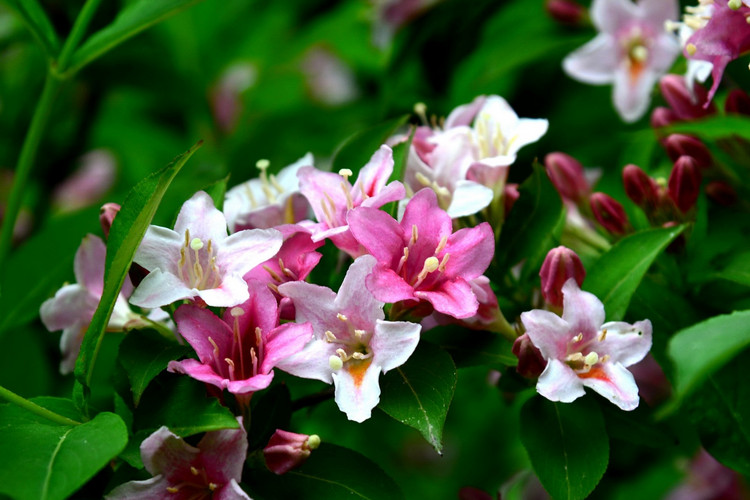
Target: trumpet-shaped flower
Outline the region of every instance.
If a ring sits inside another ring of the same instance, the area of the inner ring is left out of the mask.
[[[652,341],[652,329],[650,321],[644,320],[631,325],[623,322],[604,322],[605,314],[603,304],[592,294],[580,290],[575,280],[571,277],[563,287],[563,312],[561,317],[549,311],[537,310],[522,313],[521,320],[531,341],[540,351],[547,364],[538,381],[536,388],[541,395],[553,401],[570,402],[585,394],[584,387],[591,388],[624,410],[634,410],[639,404],[638,388],[631,373],[626,368],[644,358],[650,349]]]
[[[250,295],[242,276],[251,269],[276,254],[282,243],[282,234],[274,229],[243,230],[228,236],[225,215],[214,207],[212,199],[207,193],[200,191],[183,204],[176,221],[174,230],[158,226],[150,226],[134,257],[134,262],[144,267],[149,273],[135,290],[131,298],[131,303],[142,307],[153,308],[173,303],[178,300],[199,298],[209,306],[222,307],[231,307],[246,301]]]
[[[353,209],[360,206],[378,208],[386,203],[401,200],[405,195],[404,185],[397,181],[386,184],[393,170],[394,162],[391,148],[383,144],[360,171],[357,181],[352,185],[348,179],[353,173],[345,168],[338,173],[323,172],[311,167],[303,167],[298,174],[301,191],[310,203],[319,223],[313,229],[312,241],[320,241],[328,237],[340,249],[348,253],[354,258],[365,253],[350,233],[346,215]]]
[[[335,402],[350,420],[361,422],[369,418],[372,410],[379,402],[380,389],[378,380],[380,371],[384,373],[405,363],[414,351],[419,340],[420,326],[412,323],[384,321],[383,303],[375,298],[365,286],[365,279],[377,262],[372,256],[365,255],[356,259],[349,269],[337,294],[327,288],[300,281],[282,284],[278,287],[281,294],[293,300],[295,306],[297,322],[310,322],[313,329],[313,340],[299,353],[280,361],[277,366],[281,369],[299,377],[315,379],[335,384]]]
[[[350,212],[349,219],[352,235],[379,261],[366,281],[367,287],[377,299],[390,303],[405,301],[415,302],[428,301],[436,311],[461,319],[470,317],[477,313],[479,304],[470,282],[484,273],[492,259],[494,252],[494,235],[488,223],[484,222],[475,227],[461,229],[453,233],[451,217],[438,206],[437,197],[432,189],[421,189],[408,203],[400,223],[384,212],[364,207]]]
[[[273,379],[273,367],[282,359],[300,351],[311,338],[312,330],[308,324],[287,323],[279,326],[279,317],[276,299],[264,283],[253,281],[249,282],[250,298],[240,305],[226,310],[221,319],[208,310],[190,304],[182,306],[174,313],[178,331],[198,354],[199,360],[191,359],[169,362],[168,371],[184,373],[196,379],[238,395],[247,395],[267,387]]]
[[[309,153],[294,163],[284,168],[276,175],[266,173],[269,165],[268,160],[260,160],[257,164],[260,171],[259,178],[249,180],[232,188],[227,192],[223,208],[231,232],[246,229],[265,229],[284,224],[294,224],[308,217],[309,206],[305,198],[299,191],[299,185],[297,173],[303,166],[313,166],[313,155]]]
[[[594,0],[591,9],[591,18],[599,33],[594,39],[565,58],[562,65],[568,75],[582,82],[597,85],[613,83],[614,106],[624,121],[632,122],[640,118],[646,111],[650,102],[650,93],[658,78],[668,70],[679,53],[679,44],[675,35],[664,28],[666,22],[678,18],[678,4],[676,0],[640,0],[636,5],[628,0]]]
[[[51,331],[63,330],[59,345],[63,356],[60,366],[61,373],[66,374],[73,370],[83,337],[101,299],[103,289],[106,252],[106,245],[99,237],[89,234],[83,240],[75,255],[74,268],[77,283],[67,285],[57,291],[54,297],[47,300],[42,304],[40,312],[41,319],[47,329]],[[133,291],[133,286],[127,275],[122,289],[117,298],[107,329],[111,331],[121,331],[128,326],[134,325],[140,321],[140,316],[132,312],[128,306],[127,299]]]
[[[248,447],[246,432],[239,417],[240,428],[207,432],[199,442],[195,448],[163,426],[143,441],[140,447],[142,460],[145,467],[154,477],[144,481],[131,481],[116,488],[106,498],[110,500],[130,500],[139,499],[162,500],[214,499],[229,500],[251,500],[239,485]]]

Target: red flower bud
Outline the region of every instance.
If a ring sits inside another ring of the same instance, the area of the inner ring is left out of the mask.
[[[548,0],[545,5],[548,14],[556,21],[564,25],[575,26],[581,25],[588,15],[587,9],[573,0]]]
[[[520,196],[518,189],[518,184],[514,183],[510,183],[505,185],[504,190],[504,208],[506,216],[510,211],[517,200]]]
[[[621,204],[605,193],[598,192],[591,195],[590,200],[591,209],[596,219],[605,229],[611,233],[620,235],[625,233],[629,223],[625,211]]]
[[[528,378],[536,378],[544,371],[547,363],[539,350],[531,341],[526,333],[515,340],[512,349],[512,353],[518,357],[518,363],[516,367],[517,372],[521,375]]]
[[[316,435],[307,435],[299,434],[277,429],[266,446],[263,451],[266,464],[269,469],[276,474],[281,475],[302,464],[309,456],[312,450],[316,449],[320,443],[320,438]]]
[[[714,181],[707,184],[705,189],[708,197],[718,204],[724,206],[729,206],[734,205],[737,201],[737,194],[733,187],[724,181]]]
[[[680,156],[689,156],[694,158],[698,167],[703,168],[710,167],[713,163],[712,155],[706,146],[698,139],[689,135],[677,134],[671,134],[665,139],[664,143],[667,153],[672,161],[675,163]]]
[[[679,121],[679,117],[677,115],[672,109],[665,107],[658,107],[653,110],[651,117],[651,126],[656,129],[668,126],[677,121]]]
[[[581,261],[577,254],[572,250],[564,246],[560,246],[549,251],[543,263],[539,274],[541,279],[541,292],[546,302],[557,307],[562,307],[563,303],[562,287],[568,279],[574,278],[580,288],[585,277],[585,270]]]
[[[680,156],[674,165],[668,181],[668,194],[678,208],[684,213],[691,209],[695,204],[699,195],[701,180],[701,175],[700,170],[694,158],[687,156]]]
[[[734,89],[728,94],[725,104],[725,109],[726,113],[732,113],[750,116],[750,96],[744,91],[740,89]]]
[[[114,219],[117,214],[121,208],[119,204],[115,203],[106,203],[101,207],[99,217],[100,224],[105,237],[107,239]]]
[[[663,96],[680,120],[691,120],[711,115],[716,113],[716,105],[712,102],[705,110],[702,104],[708,101],[708,94],[706,89],[696,82],[692,94],[687,88],[684,77],[680,75],[668,74],[661,78],[660,83],[660,89]]]
[[[551,181],[563,198],[577,203],[588,196],[590,190],[581,163],[571,156],[561,152],[554,152],[547,155],[544,161],[547,173]]]
[[[657,204],[659,196],[659,187],[655,180],[650,177],[639,167],[633,164],[629,164],[624,167],[623,172],[623,182],[626,194],[636,205],[646,209],[651,209]]]

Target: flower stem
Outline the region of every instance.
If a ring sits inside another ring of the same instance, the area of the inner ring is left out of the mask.
[[[102,0],[87,0],[77,17],[73,26],[62,48],[56,63],[56,70],[62,75],[71,76],[66,74],[72,55],[85,34],[92,19],[101,1]]]
[[[61,425],[80,425],[81,423],[58,414],[47,409],[31,401],[24,398],[1,386],[0,387],[0,397],[39,416]]]

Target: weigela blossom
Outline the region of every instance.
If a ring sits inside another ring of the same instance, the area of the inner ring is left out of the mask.
[[[309,153],[294,163],[284,168],[276,175],[267,173],[269,163],[266,159],[258,161],[257,165],[260,171],[259,178],[249,180],[227,191],[223,209],[230,231],[234,232],[245,229],[265,229],[284,224],[293,224],[306,219],[308,215],[309,206],[305,198],[299,191],[299,185],[297,174],[301,167],[313,165],[313,155]]]
[[[144,267],[149,273],[138,286],[130,299],[132,304],[142,307],[153,308],[173,303],[178,300],[199,298],[209,306],[222,307],[231,307],[246,301],[249,295],[243,275],[278,252],[283,240],[281,233],[274,229],[242,230],[227,237],[227,224],[224,214],[215,208],[211,197],[201,190],[183,204],[173,230],[153,225],[149,227],[134,257],[134,262]]]
[[[335,400],[340,410],[344,412],[350,420],[361,422],[370,418],[372,409],[378,404],[380,395],[379,374],[384,373],[405,363],[417,347],[421,326],[413,323],[384,321],[383,302],[374,298],[365,285],[365,279],[377,262],[372,256],[365,255],[356,259],[349,269],[337,294],[327,288],[301,281],[286,283],[279,287],[279,292],[294,301],[297,322],[310,322],[314,333],[313,340],[299,353],[280,361],[277,366],[281,369],[299,377],[315,379],[335,384]]]
[[[538,379],[536,389],[541,395],[552,401],[571,402],[585,394],[584,387],[589,387],[609,400],[623,410],[634,410],[639,404],[638,388],[631,373],[626,368],[644,358],[651,348],[652,338],[652,328],[649,320],[643,320],[631,325],[623,322],[604,322],[605,314],[603,305],[593,294],[580,290],[575,280],[571,278],[563,287],[563,312],[561,317],[549,311],[537,310],[522,313],[521,319],[529,339],[539,350],[548,364]]]
[[[366,281],[367,287],[377,299],[390,303],[408,301],[416,303],[420,301],[429,302],[436,311],[458,318],[467,318],[476,314],[479,304],[470,282],[484,273],[492,259],[494,252],[494,235],[488,223],[484,222],[472,228],[466,228],[453,232],[451,217],[438,206],[437,197],[432,189],[421,189],[407,204],[402,220],[398,222],[384,212],[364,207],[350,212],[349,219],[352,234],[377,260],[377,264]]]
[[[162,500],[214,499],[231,500],[251,500],[239,485],[248,447],[246,432],[239,417],[240,428],[207,432],[199,442],[195,448],[163,426],[143,441],[140,447],[142,460],[145,467],[154,477],[144,481],[131,481],[114,489],[106,498],[110,500],[130,500],[139,499]]]
[[[51,331],[63,330],[59,345],[63,356],[60,366],[60,372],[64,375],[73,371],[83,337],[95,312],[103,292],[106,251],[105,243],[98,237],[90,234],[84,238],[75,255],[73,268],[77,283],[67,285],[57,291],[54,297],[47,300],[42,304],[40,312],[41,319],[47,329]],[[134,289],[130,279],[126,276],[123,286],[117,298],[107,327],[108,331],[121,331],[128,327],[140,323],[140,316],[132,311],[128,305],[127,299]]]
[[[273,369],[281,359],[301,351],[313,335],[309,324],[287,323],[279,326],[279,315],[276,299],[264,283],[252,281],[249,284],[250,298],[239,306],[227,308],[221,319],[208,310],[191,304],[181,306],[174,314],[178,331],[198,354],[199,360],[191,359],[169,362],[168,371],[184,373],[196,379],[238,395],[248,395],[269,386],[274,376]]]
[[[665,22],[678,18],[678,4],[676,0],[640,0],[636,5],[628,0],[595,0],[591,7],[591,20],[600,33],[594,39],[565,58],[562,68],[573,78],[585,83],[597,85],[612,83],[614,107],[625,122],[633,122],[640,118],[648,108],[652,89],[658,78],[667,72],[679,53],[679,44],[675,35],[664,28]]]
[[[303,167],[298,173],[300,190],[310,203],[318,222],[312,229],[312,241],[319,241],[328,238],[339,248],[355,258],[365,253],[350,233],[346,215],[353,209],[360,206],[378,208],[387,203],[400,200],[406,195],[402,182],[396,181],[386,184],[392,173],[394,165],[392,149],[384,144],[373,155],[370,160],[360,171],[356,181],[353,185],[348,181],[353,172],[344,168],[338,173],[324,172],[311,167]]]
[[[268,443],[263,450],[263,454],[267,467],[276,474],[281,475],[298,466],[305,462],[310,455],[312,450],[316,449],[321,443],[320,437],[314,434],[310,435],[300,434],[287,431],[278,428],[271,437]]]

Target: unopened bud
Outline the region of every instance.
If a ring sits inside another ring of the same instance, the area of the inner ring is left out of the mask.
[[[517,372],[521,375],[528,378],[536,378],[544,371],[547,363],[539,350],[532,342],[526,333],[515,340],[512,348],[512,352],[518,359],[518,363],[516,367]]]
[[[708,107],[704,108],[704,103],[708,102],[708,93],[706,89],[696,82],[692,92],[687,88],[684,77],[680,75],[668,74],[661,78],[660,83],[660,89],[663,96],[677,116],[681,120],[691,120],[711,115],[716,113],[716,109],[715,104],[711,103]]]
[[[263,451],[266,464],[269,470],[279,475],[283,474],[300,465],[310,456],[311,451],[317,448],[320,444],[321,440],[317,435],[309,435],[299,434],[277,429],[272,436]]]
[[[544,162],[548,176],[555,187],[563,198],[577,203],[588,196],[590,190],[581,163],[571,156],[561,152],[554,152],[546,155]]]
[[[692,136],[681,134],[670,134],[664,141],[664,146],[671,160],[674,162],[681,156],[689,156],[694,158],[699,168],[709,168],[713,163],[712,155],[706,146],[698,139]]]
[[[726,206],[733,206],[737,201],[737,194],[733,187],[724,181],[714,181],[707,184],[705,189],[708,197],[719,205]]]
[[[99,215],[99,219],[102,230],[106,239],[107,239],[114,219],[117,214],[121,208],[119,204],[115,203],[106,203],[101,207]]]
[[[743,89],[734,89],[729,93],[725,102],[725,109],[726,113],[742,114],[743,115],[750,116],[750,96]]]
[[[679,117],[677,115],[672,109],[665,107],[657,107],[652,112],[650,121],[651,125],[654,129],[659,129],[668,126],[677,121],[679,121]]]
[[[629,224],[625,211],[621,204],[605,193],[598,192],[591,195],[590,200],[591,209],[597,221],[610,233],[620,235],[625,234],[627,228]]]
[[[504,208],[506,216],[509,213],[513,206],[520,196],[518,189],[519,185],[515,183],[507,183],[504,188]]]
[[[548,0],[545,5],[547,13],[556,21],[562,24],[570,26],[577,26],[583,24],[588,15],[586,8],[573,0]]]
[[[627,195],[636,205],[647,210],[652,209],[657,204],[659,196],[659,187],[655,180],[650,177],[639,167],[633,164],[629,164],[624,167],[623,172],[623,182],[625,191]]]
[[[701,180],[701,175],[700,170],[695,160],[689,156],[681,156],[675,163],[668,181],[668,195],[679,209],[684,213],[691,209],[695,204],[699,195]]]
[[[580,288],[586,275],[582,262],[576,253],[572,250],[564,246],[560,246],[549,251],[543,263],[539,274],[541,281],[541,291],[544,298],[547,303],[557,307],[562,307],[563,303],[562,287],[569,279],[574,278]]]

